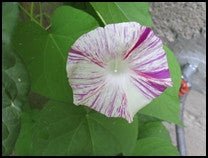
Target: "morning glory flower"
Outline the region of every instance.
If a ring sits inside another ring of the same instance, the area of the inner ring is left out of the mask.
[[[72,46],[69,52],[67,63],[67,75],[70,85],[73,90],[73,99],[75,105],[85,105],[109,117],[121,117],[127,120],[129,123],[133,121],[133,117],[138,111],[157,97],[168,87],[172,86],[172,84],[166,56],[161,39],[156,36],[150,28],[143,26],[135,22],[125,22],[123,23],[110,24],[103,27],[99,27],[81,36]]]

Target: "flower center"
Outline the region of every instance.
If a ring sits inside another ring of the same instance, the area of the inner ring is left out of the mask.
[[[111,60],[108,64],[107,69],[110,73],[114,74],[118,74],[125,73],[127,71],[128,67],[127,63],[123,60],[118,58]]]

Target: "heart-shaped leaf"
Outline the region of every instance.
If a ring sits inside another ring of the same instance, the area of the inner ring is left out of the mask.
[[[18,155],[63,155],[116,155],[122,152],[122,153],[129,154],[133,148],[136,142],[137,135],[138,129],[138,122],[136,118],[133,123],[129,124],[124,119],[108,118],[94,111],[88,112],[81,107],[77,107],[73,105],[69,105],[65,104],[59,102],[49,101],[45,107],[33,121],[28,121],[28,115],[22,118],[22,127],[20,136],[17,142],[16,147],[15,153]]]
[[[55,100],[59,100],[69,102],[72,100],[72,93],[70,87],[68,83],[66,72],[66,66],[68,51],[70,47],[77,38],[84,33],[85,33],[98,26],[98,25],[95,19],[86,13],[77,9],[67,6],[62,6],[57,9],[54,13],[51,19],[52,22],[50,31],[46,31],[38,25],[33,22],[20,23],[16,28],[13,40],[13,44],[14,48],[18,51],[24,60],[26,64],[29,71],[32,84],[32,90],[37,93]]]

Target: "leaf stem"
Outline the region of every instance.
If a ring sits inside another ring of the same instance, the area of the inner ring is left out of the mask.
[[[97,14],[105,26],[106,24],[107,26],[107,24],[101,15],[97,10],[96,12]]]
[[[33,15],[34,7],[34,2],[31,2],[30,12],[30,16],[31,20],[33,19]]]
[[[40,23],[42,26],[43,22],[43,17],[42,4],[43,3],[39,2],[40,15]]]
[[[51,24],[47,26],[46,29],[47,31],[51,26]]]
[[[34,22],[42,28],[45,29],[36,19],[32,17],[28,11],[22,6],[18,3],[18,4],[21,10],[22,9],[23,10],[25,14],[29,16],[29,17],[32,19],[30,20]]]

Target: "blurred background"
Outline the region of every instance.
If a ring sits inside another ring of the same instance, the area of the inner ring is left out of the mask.
[[[182,50],[188,45],[188,50],[195,50],[196,58],[205,63],[201,63],[205,66],[206,64],[206,2],[152,2],[150,10],[154,23],[154,29],[157,33],[174,51],[174,53],[180,53],[184,55]],[[197,82],[190,92],[187,97],[184,107],[184,114],[185,134],[187,150],[187,155],[192,156],[206,156],[206,95],[205,97],[206,85],[206,74],[204,66],[204,70],[199,69],[204,73],[205,77],[203,77],[200,75],[196,76],[196,80],[192,82]],[[174,144],[176,144],[175,128],[174,125],[166,124],[166,125],[170,132]],[[186,57],[187,61],[191,60],[190,55]],[[199,49],[201,57],[198,54]]]

